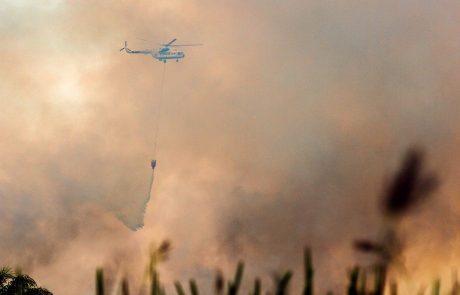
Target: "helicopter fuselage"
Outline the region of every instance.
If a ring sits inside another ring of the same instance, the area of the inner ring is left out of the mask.
[[[184,52],[179,51],[171,50],[168,48],[162,48],[158,50],[153,52],[152,51],[152,56],[156,59],[163,62],[166,62],[166,60],[170,59],[178,61],[183,58],[185,57],[185,56]]]

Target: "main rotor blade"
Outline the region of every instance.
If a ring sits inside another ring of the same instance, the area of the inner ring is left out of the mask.
[[[178,44],[176,45],[171,45],[168,47],[178,47],[193,46],[201,46],[204,44]]]
[[[165,46],[170,46],[177,40],[175,37],[174,39],[169,42],[170,43],[165,44]]]

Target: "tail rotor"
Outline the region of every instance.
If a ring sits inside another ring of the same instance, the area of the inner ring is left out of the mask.
[[[124,47],[120,49],[120,52],[124,50],[126,51],[127,47],[127,41],[124,41]]]

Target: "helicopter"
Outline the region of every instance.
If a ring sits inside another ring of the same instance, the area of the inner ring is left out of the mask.
[[[203,44],[173,44],[177,39],[175,38],[169,42],[165,44],[160,44],[162,47],[158,49],[146,50],[132,50],[127,47],[127,41],[124,41],[124,47],[119,50],[121,51],[125,51],[129,54],[139,54],[150,55],[161,62],[165,63],[169,60],[176,60],[177,63],[179,60],[184,58],[185,56],[184,52],[175,49],[176,47],[195,46],[200,46]]]

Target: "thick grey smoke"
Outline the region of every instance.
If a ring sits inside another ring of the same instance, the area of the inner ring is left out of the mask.
[[[194,276],[204,284],[218,266],[228,273],[236,265],[235,257],[245,258],[249,264],[248,277],[287,268],[300,269],[301,248],[308,243],[313,249],[321,289],[341,289],[346,268],[362,258],[352,255],[352,238],[375,235],[372,229],[378,225],[377,201],[387,174],[394,170],[405,148],[415,142],[426,147],[432,167],[440,172],[444,186],[439,197],[405,224],[408,242],[407,267],[424,279],[447,274],[460,257],[447,246],[457,240],[458,204],[454,196],[460,189],[456,184],[459,138],[455,128],[459,118],[458,88],[460,49],[458,20],[460,8],[456,1],[387,1],[380,3],[357,3],[353,1],[177,1],[93,1],[77,2],[57,0],[32,4],[25,1],[1,1],[0,11],[3,48],[0,54],[0,236],[0,264],[20,265],[56,294],[90,294],[93,287],[93,273],[97,265],[109,266],[115,276],[117,271],[130,273],[139,283],[144,270],[143,259],[150,242],[169,237],[174,245],[172,259],[162,269],[165,282]],[[167,64],[163,107],[160,117],[155,116],[160,96],[162,64],[143,56],[129,56],[119,52],[125,39],[133,49],[154,46],[175,37],[184,42],[203,42],[206,46],[187,50],[185,62]],[[158,165],[144,229],[133,233],[116,218],[124,208],[141,208],[148,191],[154,127],[158,119],[161,123],[157,153]],[[151,44],[136,39],[152,39]]]

